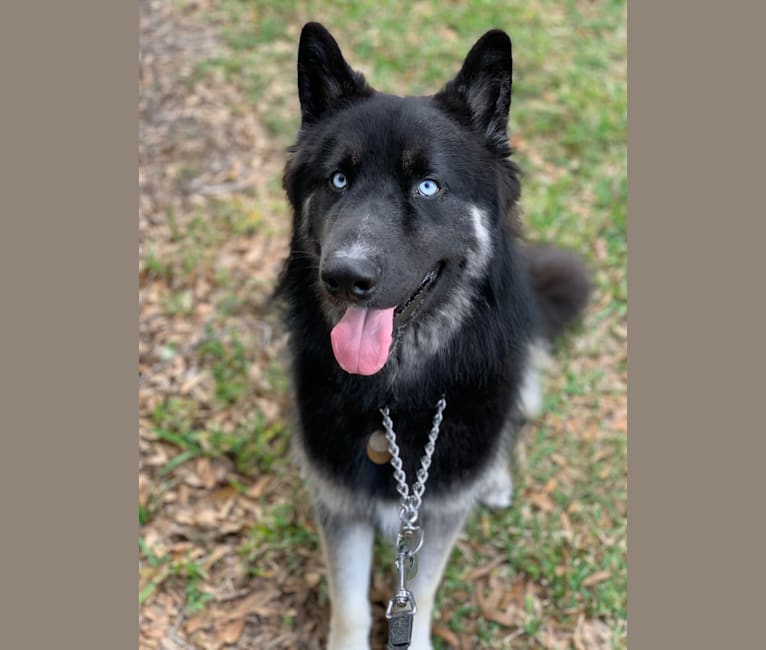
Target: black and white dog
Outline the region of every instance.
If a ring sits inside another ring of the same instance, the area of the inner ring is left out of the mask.
[[[410,586],[418,605],[411,648],[430,649],[430,621],[435,592],[455,538],[478,500],[499,507],[510,504],[512,486],[508,464],[514,434],[524,417],[539,405],[537,354],[577,315],[587,300],[588,280],[581,261],[567,252],[522,244],[516,204],[520,195],[517,167],[511,162],[507,128],[512,72],[511,41],[503,31],[489,31],[472,47],[458,75],[433,97],[401,97],[376,92],[347,64],[335,40],[321,24],[309,23],[302,30],[298,56],[298,87],[303,121],[284,172],[284,186],[295,214],[291,246],[277,290],[286,305],[299,423],[294,445],[313,494],[327,565],[332,606],[328,647],[358,650],[368,647],[371,619],[368,597],[374,530],[394,537],[399,527],[400,501],[390,463],[373,461],[367,450],[371,434],[382,429],[381,408],[389,407],[407,480],[414,480],[440,396],[447,402],[418,521],[426,533],[417,574]]]

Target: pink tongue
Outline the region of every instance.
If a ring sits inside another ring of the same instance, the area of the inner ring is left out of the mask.
[[[334,354],[339,365],[348,373],[366,375],[375,374],[385,365],[392,339],[394,308],[384,309],[367,309],[355,307],[349,307],[340,321],[331,331],[331,341]]]

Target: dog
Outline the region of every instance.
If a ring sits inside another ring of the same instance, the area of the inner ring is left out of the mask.
[[[554,338],[580,314],[588,299],[589,279],[583,262],[574,254],[551,247],[530,245],[523,240],[519,218],[520,172],[512,161],[507,127],[512,85],[512,47],[506,32],[490,30],[473,45],[457,75],[432,97],[400,97],[376,91],[345,60],[336,41],[321,24],[307,23],[301,33],[296,67],[302,126],[289,150],[282,183],[294,214],[290,248],[275,293],[283,300],[297,412],[293,446],[311,491],[327,567],[331,609],[328,645],[332,650],[369,648],[371,620],[368,592],[375,530],[394,540],[402,525],[402,504],[391,464],[374,460],[368,449],[372,435],[383,429],[381,409],[389,409],[406,481],[414,482],[440,397],[446,401],[417,520],[424,534],[417,573],[407,587],[417,602],[410,648],[431,649],[430,624],[435,593],[454,541],[477,501],[496,507],[509,506],[513,490],[508,457],[520,425],[540,407],[539,360]]]

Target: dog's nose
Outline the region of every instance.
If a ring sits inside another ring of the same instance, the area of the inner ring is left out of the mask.
[[[381,270],[379,266],[367,258],[343,256],[332,256],[324,260],[320,273],[321,279],[329,293],[335,296],[353,301],[359,301],[369,299],[376,290],[381,276]]]

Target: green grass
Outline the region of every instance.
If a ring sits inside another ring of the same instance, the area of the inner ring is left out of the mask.
[[[215,597],[201,588],[201,582],[207,578],[207,573],[200,562],[186,558],[175,561],[167,554],[159,557],[154,549],[150,548],[143,537],[139,537],[139,550],[143,559],[154,572],[154,576],[144,588],[139,592],[139,605],[144,603],[166,580],[180,580],[184,583],[185,609],[190,614],[202,610],[207,602]]]
[[[209,329],[207,338],[197,347],[196,354],[199,364],[206,369],[213,381],[213,401],[205,405],[205,412],[200,414],[200,404],[193,399],[177,396],[168,397],[156,406],[151,417],[157,439],[175,445],[178,451],[161,470],[167,476],[185,462],[203,456],[211,458],[226,456],[233,460],[237,471],[245,475],[255,475],[272,471],[279,465],[287,462],[288,430],[282,421],[267,423],[261,411],[247,407],[247,392],[250,388],[248,370],[252,362],[246,346],[235,332],[220,337]],[[223,428],[210,424],[216,421],[215,414],[225,414],[230,408],[242,408],[247,412],[233,428]],[[266,382],[271,389],[286,390],[286,378],[282,369],[271,366],[265,369]],[[152,516],[146,505],[141,505],[139,518],[147,519]],[[166,356],[173,357],[174,351],[169,349]]]
[[[217,265],[217,258],[225,243],[238,236],[251,236],[264,230],[263,207],[252,197],[234,196],[226,199],[212,198],[207,201],[205,206],[194,211],[191,217],[182,221],[178,219],[172,205],[167,207],[164,214],[164,226],[169,230],[168,243],[164,255],[157,252],[150,241],[140,269],[141,274],[150,279],[164,280],[172,286],[183,285],[194,277],[211,273],[217,278],[216,286],[226,286],[228,270]],[[193,300],[188,291],[175,291],[165,296],[164,310],[169,316],[190,314],[193,307]]]
[[[269,564],[271,559],[275,559],[289,571],[300,572],[303,558],[291,552],[291,549],[298,548],[318,552],[319,538],[314,530],[306,529],[293,501],[274,503],[266,507],[260,520],[252,527],[247,541],[240,550],[248,566],[249,572],[255,576],[262,575],[262,567]]]
[[[245,475],[267,473],[284,463],[288,445],[288,431],[282,422],[265,425],[263,415],[256,411],[250,420],[246,420],[229,432],[213,427],[208,428],[201,422],[182,422],[178,418],[190,405],[190,401],[179,398],[170,398],[159,405],[154,411],[155,433],[159,439],[172,444],[180,450],[162,467],[162,474],[171,474],[177,467],[190,460],[204,456],[211,458],[226,456],[232,459],[238,472]],[[145,505],[139,505],[139,519],[149,520],[152,511]]]
[[[515,472],[515,505],[503,513],[476,512],[467,525],[467,536],[480,542],[474,557],[455,550],[438,597],[453,612],[446,625],[458,632],[475,619],[479,641],[490,648],[508,631],[480,616],[476,606],[454,596],[474,588],[464,577],[469,569],[499,553],[505,557],[508,580],[529,580],[538,590],[524,601],[523,647],[541,647],[546,621],[573,628],[579,615],[604,621],[613,632],[613,647],[625,647],[626,607],[626,444],[624,431],[609,429],[609,405],[621,397],[612,379],[627,372],[624,353],[601,359],[613,326],[624,324],[627,310],[626,173],[626,127],[627,119],[625,9],[624,1],[432,2],[409,3],[402,0],[384,0],[349,3],[223,0],[208,18],[221,29],[228,51],[197,66],[196,78],[214,74],[241,88],[272,140],[282,149],[293,141],[299,120],[295,75],[298,30],[306,20],[321,20],[337,38],[351,66],[363,71],[373,87],[403,95],[435,92],[456,73],[471,44],[486,30],[498,26],[509,32],[514,43],[514,85],[509,132],[523,173],[523,206],[526,229],[532,238],[552,241],[579,251],[594,271],[595,297],[586,324],[555,348],[561,377],[551,381],[545,404],[547,414],[527,430],[521,444],[524,459]],[[153,420],[158,436],[179,449],[164,471],[170,475],[183,462],[202,455],[228,454],[241,472],[269,472],[285,463],[287,431],[283,424],[267,426],[257,412],[226,434],[210,426],[211,412],[201,415],[192,400],[171,397],[155,409]],[[211,267],[218,287],[228,289],[234,281],[227,271],[215,268],[216,254],[228,237],[263,232],[263,209],[286,214],[278,175],[267,180],[268,196],[257,203],[249,199],[215,201],[191,220],[182,224],[171,210],[166,216],[172,240],[184,243],[183,251],[166,258],[150,249],[142,270],[153,277],[177,280]],[[216,389],[212,415],[241,402],[248,387],[249,351],[234,335],[212,339],[198,349],[198,360],[211,374]],[[290,555],[289,548],[317,547],[316,534],[300,525],[294,510],[280,502],[265,510],[242,553],[256,574],[260,553]],[[194,592],[202,576],[191,564],[170,572],[188,583],[190,607],[204,607],[204,594]],[[181,288],[164,299],[168,315],[184,315],[192,309],[189,295]],[[224,319],[242,307],[240,298],[227,294],[215,308]],[[269,367],[265,373],[275,394],[286,391],[284,371]],[[554,481],[547,494],[554,508],[547,512],[526,499]],[[138,512],[141,523],[151,520],[151,508],[143,504]],[[594,343],[575,348],[574,340],[588,341],[599,331]],[[625,345],[616,339],[609,344],[619,351]],[[565,512],[572,532],[566,530],[561,515]],[[581,435],[586,427],[594,428],[594,436]],[[593,575],[609,576],[591,584]]]
[[[210,360],[211,369],[215,384],[215,394],[218,399],[229,404],[235,402],[244,392],[248,386],[248,378],[247,373],[249,364],[244,346],[235,334],[228,343],[218,339],[211,339],[203,343],[199,348],[199,352],[204,360]]]

